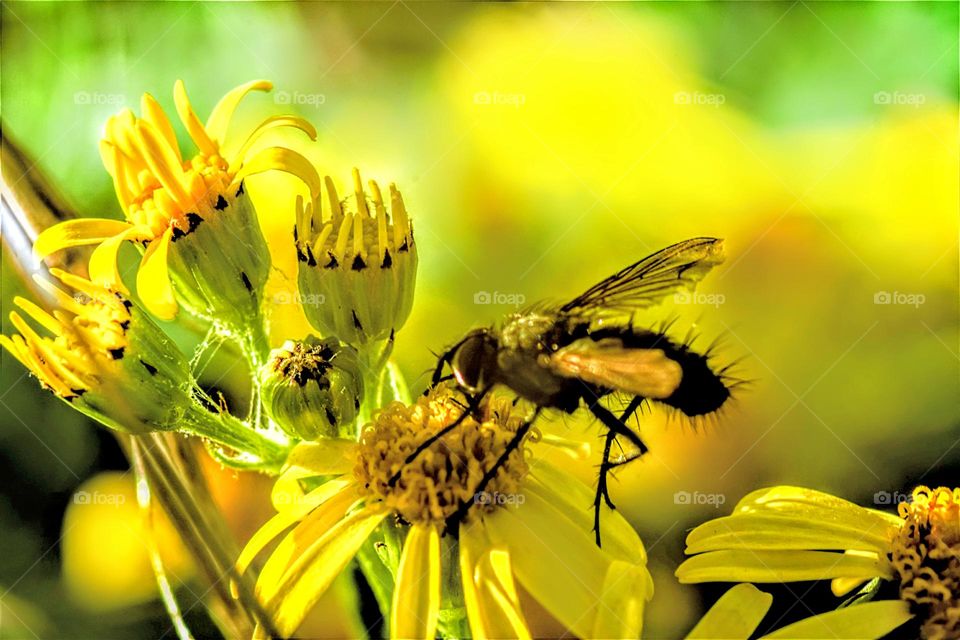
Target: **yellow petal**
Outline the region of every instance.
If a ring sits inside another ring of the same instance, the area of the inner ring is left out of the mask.
[[[784,512],[799,517],[816,518],[854,527],[873,526],[885,524],[899,526],[901,520],[893,515],[865,508],[827,493],[801,487],[785,486],[777,486],[754,491],[743,498],[734,509],[733,514],[761,512]]]
[[[468,525],[461,525],[459,529],[460,567],[465,605],[472,637],[477,640],[504,638],[530,639],[530,633],[522,613],[513,578],[509,552],[503,547],[491,548],[491,544],[484,533],[482,525],[475,523]]]
[[[236,563],[237,572],[241,574],[247,569],[252,561],[264,547],[289,527],[305,517],[312,511],[347,488],[349,483],[345,481],[336,480],[325,483],[307,494],[284,510],[273,517],[260,527],[247,543],[241,553]]]
[[[345,489],[331,497],[312,511],[288,534],[278,544],[264,565],[257,580],[257,591],[265,601],[273,599],[282,587],[282,580],[297,562],[343,519],[349,510],[356,502],[358,498],[355,487]]]
[[[641,634],[645,604],[652,594],[647,594],[647,587],[652,583],[645,565],[636,565],[628,562],[614,561],[609,566],[603,587],[602,598],[604,605],[597,612],[591,638],[640,638]]]
[[[230,122],[237,107],[244,97],[251,91],[270,91],[273,87],[272,83],[266,80],[255,80],[240,85],[223,96],[211,112],[205,127],[208,135],[222,146],[225,141]]]
[[[890,525],[873,519],[865,519],[860,526],[854,527],[844,521],[813,519],[785,512],[781,513],[753,512],[714,519],[698,526],[687,537],[687,553],[691,554],[720,549],[770,549],[843,550],[852,549],[882,552],[888,547]]]
[[[559,510],[534,492],[526,492],[524,503],[514,508],[500,508],[484,519],[484,525],[493,543],[509,549],[515,577],[546,610],[575,634],[582,637],[589,637],[592,632],[597,609],[604,606],[601,596],[610,560],[595,544],[589,530],[578,527]]]
[[[152,241],[149,245],[143,257],[137,276],[137,291],[145,307],[158,318],[168,320],[176,316],[178,308],[174,295],[167,264],[167,257],[172,233],[168,227],[161,237]]]
[[[70,247],[101,243],[110,238],[122,233],[131,227],[130,223],[115,220],[92,218],[82,218],[59,223],[45,230],[39,235],[34,243],[33,249],[38,258],[42,259],[59,250]]]
[[[248,176],[272,170],[284,171],[300,179],[310,190],[311,198],[315,200],[319,194],[321,186],[321,182],[318,174],[312,163],[299,153],[283,147],[270,147],[261,150],[239,168],[230,167],[231,172],[237,172],[234,183],[238,183]]]
[[[168,118],[162,108],[150,93],[144,93],[141,99],[141,108],[142,118],[151,124],[163,137],[180,162],[182,163],[182,158],[174,130]]]
[[[267,131],[274,128],[285,127],[290,127],[298,129],[306,133],[311,140],[316,140],[317,134],[315,129],[309,122],[302,118],[288,115],[272,116],[263,121],[247,138],[240,147],[232,156],[231,167],[238,168],[244,161],[244,159],[251,146]]]
[[[206,155],[213,155],[218,153],[218,147],[211,139],[192,107],[183,82],[179,79],[175,82],[174,91],[174,99],[177,112],[188,133],[201,152]]]
[[[140,148],[141,154],[146,161],[152,174],[162,185],[168,194],[185,213],[193,209],[193,201],[189,194],[190,183],[175,152],[170,147],[159,131],[153,125],[140,119],[136,125],[137,136],[136,141]]]
[[[359,548],[385,517],[386,513],[379,504],[366,508],[348,516],[308,547],[283,577],[273,597],[266,601],[267,611],[272,614],[278,630],[283,637],[291,636],[325,591],[354,556]]]
[[[127,240],[139,240],[151,238],[150,229],[145,227],[131,227],[122,233],[108,239],[99,245],[91,254],[88,267],[91,281],[115,291],[126,294],[127,290],[122,281],[118,268],[118,253],[123,242]]]
[[[692,557],[681,564],[675,573],[682,583],[692,583],[716,581],[727,582],[749,582],[768,583],[830,579],[843,577],[868,579],[879,576],[889,577],[889,568],[878,559],[849,554],[818,551],[725,550],[706,553]]]
[[[531,483],[530,490],[539,492],[544,498],[556,505],[564,505],[561,509],[582,528],[592,529],[594,513],[593,508],[594,494],[593,490],[575,477],[544,461],[538,461],[530,475]],[[614,558],[636,564],[646,564],[647,556],[642,540],[630,524],[616,511],[604,508],[601,513],[602,550]]]
[[[761,640],[773,640],[823,638],[842,640],[868,640],[881,638],[906,622],[913,617],[906,602],[899,600],[869,602],[851,606],[810,617],[782,628],[771,634],[764,636]]]
[[[414,524],[411,528],[404,542],[393,595],[390,630],[391,638],[432,640],[435,636],[440,608],[440,581],[441,575],[439,530],[433,525]]]
[[[768,611],[773,599],[771,595],[759,590],[751,584],[739,584],[726,591],[700,620],[691,632],[686,636],[686,640],[747,640],[756,629]]]
[[[837,597],[842,597],[861,585],[864,584],[865,580],[860,578],[838,578],[831,581],[831,592]]]

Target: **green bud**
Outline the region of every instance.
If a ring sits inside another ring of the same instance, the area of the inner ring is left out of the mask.
[[[355,422],[363,397],[363,383],[357,351],[333,337],[320,339],[309,335],[303,342],[287,341],[281,348],[272,350],[268,363],[260,369],[261,390],[264,406],[282,430],[289,435],[305,440],[315,440],[322,437],[350,437],[355,435]]]
[[[404,324],[412,308],[417,266],[417,252],[409,219],[400,193],[394,184],[390,184],[390,212],[385,206],[378,183],[370,180],[368,193],[364,190],[359,172],[353,169],[354,197],[341,202],[330,177],[325,177],[326,212],[319,197],[310,203],[297,202],[297,221],[294,231],[299,263],[298,282],[301,300],[306,316],[314,328],[324,335],[335,335],[349,344],[358,346],[385,340]]]

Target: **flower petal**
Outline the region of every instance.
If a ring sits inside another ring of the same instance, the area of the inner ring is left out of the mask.
[[[174,99],[177,112],[188,133],[201,152],[206,155],[213,155],[218,153],[218,147],[212,140],[194,111],[187,95],[183,81],[178,79],[174,86]]]
[[[472,637],[477,640],[484,640],[492,638],[510,638],[527,639],[531,637],[522,612],[513,579],[510,555],[506,548],[492,547],[480,524],[463,525],[459,527],[460,566],[465,605]]]
[[[597,610],[591,638],[640,638],[642,629],[645,605],[652,595],[647,589],[653,585],[645,565],[637,565],[627,562],[615,561],[610,564],[604,583],[602,598],[605,605]]]
[[[133,226],[101,243],[91,254],[88,268],[90,276],[90,280],[110,289],[125,294],[127,290],[122,281],[118,268],[118,253],[123,242],[129,240],[142,240],[152,238],[149,227]]]
[[[275,515],[257,530],[244,547],[236,563],[237,572],[242,575],[262,549],[289,527],[305,517],[312,511],[348,487],[348,481],[335,480],[326,483],[307,494],[284,510]]]
[[[728,590],[710,609],[700,620],[691,632],[686,636],[686,640],[747,640],[756,629],[769,609],[773,599],[771,595],[759,590],[751,584],[738,584]]]
[[[902,520],[893,515],[865,508],[827,493],[805,488],[789,486],[776,486],[754,491],[747,495],[734,508],[733,514],[764,512],[787,512],[794,516],[826,520],[856,528],[866,524],[879,525],[885,524],[899,526]]]
[[[879,576],[889,576],[889,568],[877,558],[850,554],[819,551],[745,550],[725,550],[705,553],[688,559],[677,569],[676,574],[681,583],[692,583],[718,581],[725,582],[751,582],[768,583],[830,579],[843,577],[868,579]]]
[[[137,276],[137,291],[145,307],[158,318],[168,320],[176,316],[178,307],[174,294],[167,263],[167,257],[172,234],[171,230],[167,228],[161,237],[152,241],[149,245],[142,259]]]
[[[770,549],[843,550],[851,549],[883,552],[888,545],[890,525],[871,518],[865,518],[859,527],[854,527],[844,521],[813,519],[788,512],[757,512],[753,513],[738,513],[732,516],[716,518],[698,526],[687,537],[687,553],[692,554],[721,549]]]
[[[312,199],[316,199],[320,192],[321,186],[319,175],[311,162],[299,153],[283,147],[269,147],[261,150],[239,168],[230,167],[231,172],[237,172],[233,183],[238,183],[248,176],[272,170],[284,171],[300,179],[309,188]]]
[[[276,626],[283,637],[291,636],[322,595],[355,555],[360,547],[388,513],[379,503],[360,510],[340,520],[329,530],[312,526],[301,532],[299,527],[287,537],[303,535],[302,540],[306,545],[276,584],[263,584],[258,580],[258,592],[264,600],[267,611],[273,615]]]
[[[180,162],[182,162],[182,158],[174,130],[168,118],[162,108],[153,96],[148,93],[144,93],[141,98],[141,110],[142,118],[148,122],[159,131]]]
[[[244,97],[252,91],[270,91],[273,87],[272,82],[262,79],[248,82],[240,85],[230,91],[221,98],[210,114],[205,127],[208,135],[222,146],[225,141],[226,135],[235,110]]]
[[[440,607],[440,580],[441,576],[439,531],[436,526],[415,524],[411,528],[405,540],[398,569],[391,610],[390,638],[431,640],[435,637]]]
[[[899,600],[869,602],[847,607],[810,617],[782,628],[771,634],[764,636],[762,640],[806,639],[811,638],[831,638],[841,640],[865,640],[882,638],[913,617],[906,602]]]
[[[524,503],[514,508],[506,507],[498,509],[484,519],[484,524],[494,544],[506,547],[510,551],[514,575],[530,594],[556,619],[578,636],[587,637],[591,636],[597,609],[606,605],[600,600],[610,560],[594,543],[588,531],[577,526],[559,510],[535,492],[526,492]]]
[[[80,218],[59,223],[45,230],[39,235],[34,243],[33,250],[38,258],[42,259],[59,250],[71,247],[101,243],[129,229],[132,225],[127,222],[107,219],[91,218]]]
[[[231,166],[238,167],[242,164],[247,153],[252,145],[267,131],[274,128],[285,127],[290,127],[298,129],[306,133],[310,139],[315,141],[317,137],[316,129],[309,122],[302,118],[290,115],[282,115],[278,116],[272,116],[266,119],[252,131],[236,152],[232,154]]]

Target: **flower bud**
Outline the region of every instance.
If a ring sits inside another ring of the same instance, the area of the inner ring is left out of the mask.
[[[260,369],[262,399],[266,409],[285,433],[303,440],[315,440],[322,437],[339,437],[352,436],[355,431],[354,423],[363,399],[363,382],[357,353],[353,348],[332,337],[320,339],[309,335],[303,342],[287,341],[281,348],[272,350],[268,363]]]
[[[294,232],[299,262],[298,283],[305,313],[312,326],[324,335],[335,335],[346,342],[358,346],[386,339],[404,324],[412,309],[417,265],[417,253],[411,225],[400,192],[391,183],[389,212],[382,198],[379,185],[372,180],[368,183],[369,193],[364,190],[359,171],[353,170],[354,196],[341,202],[330,177],[325,177],[326,212],[319,197],[308,203],[297,200],[297,221]]]

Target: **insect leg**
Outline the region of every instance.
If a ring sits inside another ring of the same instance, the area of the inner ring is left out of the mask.
[[[470,414],[477,410],[482,399],[490,389],[485,389],[473,396],[467,396],[467,405],[455,421],[445,426],[436,433],[430,436],[418,445],[412,453],[407,456],[404,462],[404,466],[411,463],[421,453],[428,448],[439,439],[456,429]],[[392,487],[395,486],[401,476],[402,468],[400,469],[388,480],[388,485]]]
[[[494,479],[511,454],[515,451],[543,409],[538,407],[531,418],[519,426],[517,430],[493,466],[484,473],[474,492],[475,496],[482,493],[490,482]],[[453,526],[462,521],[473,501],[461,503],[455,513],[447,519],[447,530],[452,530]]]
[[[594,504],[594,529],[597,547],[601,547],[600,520],[601,503],[605,502],[609,508],[616,509],[609,495],[607,479],[610,470],[640,456],[648,450],[638,435],[626,425],[625,421],[633,415],[643,402],[643,398],[635,395],[618,419],[605,408],[597,403],[589,407],[592,413],[601,420],[608,430],[605,439],[604,449],[599,474]],[[610,462],[610,453],[612,445],[618,435],[624,435],[638,448],[639,453],[627,459],[615,462]]]

